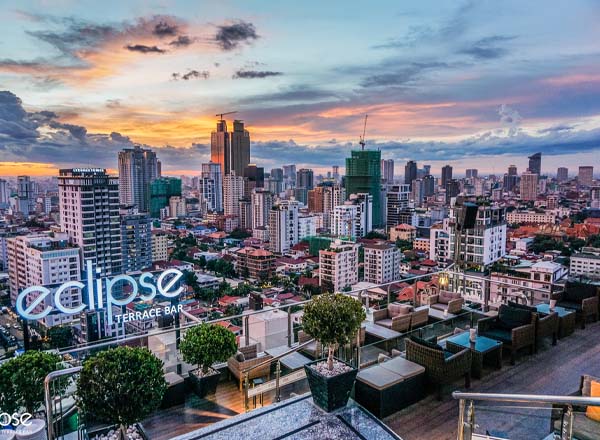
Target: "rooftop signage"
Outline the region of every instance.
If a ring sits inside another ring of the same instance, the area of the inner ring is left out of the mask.
[[[156,297],[157,293],[166,298],[176,298],[183,292],[183,287],[176,287],[177,283],[184,275],[180,270],[173,268],[161,272],[157,277],[152,272],[144,272],[136,279],[129,275],[120,275],[110,278],[99,278],[95,279],[91,260],[86,260],[86,278],[85,283],[80,281],[70,281],[51,289],[43,286],[32,286],[25,289],[18,295],[16,302],[16,309],[20,316],[28,320],[39,320],[56,311],[68,315],[78,314],[86,310],[102,310],[106,309],[108,322],[113,324],[113,306],[125,306],[131,303],[138,297],[143,301],[151,301]],[[74,288],[81,289],[82,293],[86,294],[86,301],[76,307],[69,307],[61,302],[61,294],[67,290]],[[121,283],[128,284],[131,288],[131,292],[123,298],[116,298],[113,293],[114,286]],[[47,305],[42,311],[34,312],[38,307],[49,295],[53,295],[53,301],[48,302],[54,305]],[[174,313],[180,309],[169,309]]]

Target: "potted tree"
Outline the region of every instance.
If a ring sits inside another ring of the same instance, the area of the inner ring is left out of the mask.
[[[317,297],[305,306],[302,320],[304,331],[321,343],[327,350],[328,354],[326,359],[317,360],[304,366],[313,398],[314,403],[323,409],[329,412],[346,405],[356,377],[358,370],[346,363],[334,358],[335,349],[339,346],[349,343],[352,338],[356,336],[366,315],[360,302],[346,295],[327,293]]]
[[[100,352],[85,361],[78,380],[76,402],[88,421],[106,423],[119,430],[122,439],[127,438],[129,433],[136,423],[147,417],[159,407],[167,387],[163,372],[163,362],[157,358],[146,348],[117,347]],[[145,436],[139,425],[136,429],[141,436]],[[88,431],[88,436],[93,436]]]
[[[23,410],[33,415],[40,410],[44,401],[44,379],[50,373],[61,368],[61,357],[55,354],[38,351],[29,351],[19,356],[11,359],[0,365],[0,409],[4,412],[11,414]],[[68,385],[67,381],[56,381],[57,393],[63,393]]]
[[[221,326],[213,324],[200,324],[200,325],[190,328],[182,339],[179,348],[185,362],[199,366],[189,372],[189,380],[195,392],[199,397],[203,397],[209,394],[215,393],[220,375],[219,371],[212,368],[212,365],[217,362],[224,362],[236,353],[237,347],[235,336],[232,332]]]

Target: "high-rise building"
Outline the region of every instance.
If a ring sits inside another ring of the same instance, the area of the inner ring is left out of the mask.
[[[314,189],[314,174],[312,169],[306,169],[304,168],[297,171],[296,178],[295,198],[300,202],[307,206],[308,200],[308,191]]]
[[[154,218],[160,218],[161,210],[169,206],[169,201],[171,197],[182,195],[182,183],[181,179],[169,177],[162,177],[153,181],[150,185],[150,216]]]
[[[514,165],[509,165],[508,171],[504,176],[503,180],[503,184],[504,190],[510,192],[514,190],[517,186],[519,179],[517,172],[517,167]]]
[[[557,172],[557,181],[560,182],[564,182],[568,180],[568,168],[564,167],[558,167]]]
[[[441,176],[441,186],[446,189],[447,182],[451,180],[453,174],[453,170],[452,166],[448,165],[446,165],[442,167]]]
[[[150,267],[152,262],[152,245],[151,218],[147,212],[138,212],[137,208],[129,207],[121,207],[121,248],[123,273],[127,273],[137,271]]]
[[[270,236],[269,248],[273,253],[283,254],[287,253],[294,245],[298,243],[299,237],[298,217],[299,211],[299,203],[295,200],[281,200],[273,206],[269,213],[269,238]]]
[[[377,150],[352,150],[350,158],[346,158],[346,169],[345,186],[347,196],[354,194],[369,193],[372,197],[373,227],[379,227],[383,225],[383,219],[381,207],[381,152]]]
[[[72,169],[61,169],[58,178],[60,214],[62,230],[67,233],[72,243],[78,245],[81,249],[84,266],[87,261],[91,261],[94,268],[103,276],[110,276],[122,273],[121,235],[120,224],[118,177],[108,175],[105,169],[91,168],[76,168]]]
[[[340,178],[339,170],[339,166],[337,165],[333,165],[332,168],[332,177],[334,180],[334,181],[338,182]]]
[[[526,201],[536,201],[538,194],[538,181],[539,175],[528,170],[521,175],[520,184],[520,196],[521,200]]]
[[[319,282],[323,289],[327,291],[338,292],[358,282],[358,262],[359,244],[344,242],[337,240],[331,243],[329,249],[319,251]]]
[[[476,169],[466,169],[466,177],[467,179],[474,178],[478,177],[478,170]]]
[[[52,291],[34,308],[33,313],[42,312],[46,307],[55,305],[55,293],[60,284],[70,281],[80,280],[81,272],[80,256],[78,247],[69,244],[68,236],[64,233],[51,236],[46,233],[37,233],[24,236],[18,236],[7,239],[9,281],[11,301],[14,306],[18,295],[25,288],[33,286],[46,286]],[[60,300],[64,307],[73,308],[78,307],[82,302],[81,290],[77,288],[67,288],[60,293]],[[38,322],[46,327],[62,324],[69,324],[74,320],[80,315],[50,314]],[[31,304],[35,297],[25,299],[27,303]]]
[[[222,174],[226,175],[235,170],[236,175],[241,177],[245,168],[250,162],[250,136],[248,131],[244,127],[244,122],[239,120],[234,120],[233,125],[233,131],[227,131],[227,124],[225,120],[221,120],[217,122],[217,129],[211,133],[211,162],[220,163]]]
[[[417,177],[417,164],[416,162],[411,160],[406,163],[405,168],[404,179],[404,183],[407,184],[411,185],[411,190],[412,188],[412,183]]]
[[[141,148],[138,144],[132,148],[122,150],[118,154],[119,187],[120,204],[130,206],[132,205],[138,208],[139,212],[149,212],[150,208],[150,183],[160,176],[158,169],[158,161],[156,155],[152,150]]]
[[[251,196],[252,191],[256,188],[263,188],[265,180],[264,175],[264,168],[259,167],[255,164],[250,164],[244,168],[244,172],[243,176],[245,181],[245,186],[244,195],[249,199]]]
[[[185,217],[187,214],[187,207],[186,198],[179,196],[172,196],[169,200],[169,216],[174,218]]]
[[[514,165],[509,165],[508,170],[508,175],[518,175],[517,171],[517,167]]]
[[[423,203],[424,199],[424,184],[423,179],[416,179],[412,181],[411,190],[411,199],[413,200],[416,207],[420,207]]]
[[[455,179],[451,179],[446,182],[445,191],[446,203],[449,204],[452,198],[457,196],[461,193],[460,185],[459,181]]]
[[[578,177],[578,181],[579,185],[584,186],[592,186],[593,182],[593,166],[580,166],[579,168]]]
[[[424,197],[428,197],[432,196],[435,192],[435,180],[434,176],[430,175],[425,175],[422,180],[423,182],[423,191]]]
[[[3,179],[0,179],[0,209],[8,207],[10,203],[10,189],[7,181]]]
[[[168,258],[168,242],[169,240],[168,235],[165,231],[161,230],[153,230],[151,235],[152,257],[152,262],[159,261],[166,261]]]
[[[400,264],[401,256],[399,248],[395,244],[389,243],[377,243],[375,244],[367,244],[363,246],[364,250],[364,281],[377,284],[389,283],[400,279]]]
[[[235,172],[224,176],[223,182],[224,182],[223,188],[224,196],[224,215],[233,215],[239,218],[240,215],[239,202],[244,196],[244,177],[238,176]]]
[[[386,223],[388,227],[395,226],[401,223],[400,218],[400,213],[404,210],[408,208],[410,199],[410,186],[405,184],[396,185],[388,186],[386,194]]]
[[[221,166],[217,163],[210,162],[202,164],[202,171],[199,181],[200,201],[201,207],[204,213],[209,212],[223,212],[223,178],[221,172]]]
[[[284,179],[283,174],[283,168],[273,168],[270,173],[269,180],[268,189],[274,194],[280,194],[283,190],[283,183]]]
[[[541,175],[541,164],[542,154],[543,153],[539,152],[529,156],[529,162],[528,167],[529,171],[536,174]]]
[[[35,209],[35,205],[34,186],[29,176],[18,176],[17,181],[17,201],[18,199],[17,209],[22,215],[27,216],[34,213]]]
[[[251,202],[251,198],[244,197],[239,200],[239,209],[238,228],[245,230],[252,230],[253,214],[253,209]]]
[[[392,184],[394,181],[394,161],[391,159],[382,159],[381,162],[381,175],[382,179],[385,183]]]
[[[368,194],[364,193],[362,194],[351,194],[350,200],[346,201],[343,205],[335,206],[330,213],[330,224],[331,234],[335,236],[355,239],[363,237],[372,230],[372,197]]]
[[[294,188],[295,187],[296,179],[296,166],[295,164],[291,164],[289,165],[284,165],[283,167],[284,189]]]
[[[251,205],[252,217],[251,228],[254,229],[260,228],[268,226],[269,218],[269,213],[273,205],[274,199],[273,195],[269,190],[259,188],[254,190],[251,196]]]

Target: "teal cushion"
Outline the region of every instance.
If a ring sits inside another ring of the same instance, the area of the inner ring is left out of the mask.
[[[482,333],[482,335],[501,342],[510,344],[512,341],[512,335],[511,331],[505,329],[497,328],[493,328]]]
[[[428,340],[417,337],[418,336],[411,335],[410,338],[412,341],[419,344],[436,350],[443,351],[443,348],[437,344],[433,342],[428,341]]]
[[[499,327],[503,329],[510,330],[514,328],[529,324],[531,323],[531,316],[532,318],[531,311],[520,308],[512,307],[505,305],[501,305],[498,316]]]
[[[511,307],[518,308],[523,310],[527,310],[531,312],[537,312],[537,309],[534,307],[524,304],[516,303],[518,302],[509,301],[508,304]]]

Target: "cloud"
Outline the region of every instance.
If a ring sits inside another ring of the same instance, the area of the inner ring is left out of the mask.
[[[239,21],[229,24],[218,26],[218,30],[215,36],[215,40],[222,50],[229,51],[238,48],[243,43],[248,43],[259,38],[254,25],[251,23],[240,20]]]
[[[246,70],[237,70],[232,76],[233,79],[247,79],[264,78],[283,75],[283,72],[273,71],[268,71]]]
[[[368,76],[361,81],[361,87],[369,87],[396,86],[414,82],[419,79],[428,72],[439,69],[446,69],[450,67],[450,64],[443,62],[432,61],[428,62],[413,62],[406,66],[391,71]],[[385,69],[385,66],[381,66],[382,70]]]
[[[508,48],[498,45],[501,43],[505,43],[514,39],[517,38],[513,36],[493,35],[495,36],[485,37],[475,42],[471,45],[460,50],[459,53],[469,55],[476,59],[485,60],[504,57],[508,52]]]
[[[167,36],[176,36],[178,31],[178,26],[175,24],[171,24],[166,21],[160,20],[154,27],[153,34],[161,38]]]
[[[210,76],[210,72],[206,70],[201,71],[195,70],[189,70],[186,74],[174,73],[171,74],[171,78],[176,81],[180,79],[187,81],[191,79],[208,79]]]
[[[177,38],[169,43],[170,46],[179,47],[185,47],[190,45],[193,43],[193,39],[186,35],[179,35]]]
[[[133,45],[129,45],[125,46],[128,50],[133,52],[148,53],[165,53],[166,51],[154,45],[155,46],[149,46],[140,44],[137,44]]]
[[[543,134],[549,133],[564,132],[573,130],[577,127],[575,125],[565,124],[558,124],[560,125],[556,125],[542,129],[537,130],[538,133]]]

